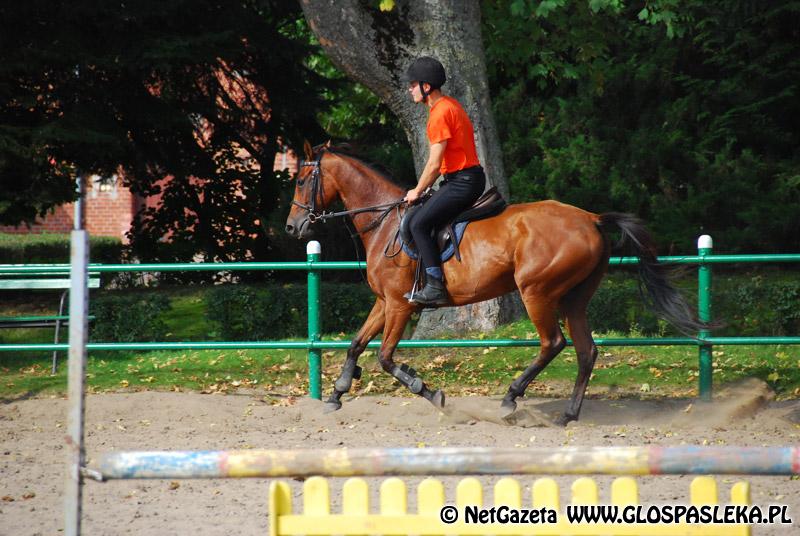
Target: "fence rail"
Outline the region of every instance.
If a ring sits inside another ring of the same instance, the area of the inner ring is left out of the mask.
[[[119,273],[203,271],[223,272],[228,271],[269,271],[316,270],[320,271],[335,270],[366,269],[366,261],[308,261],[268,262],[198,263],[152,263],[130,264],[105,264],[89,263],[88,268],[89,272],[106,273]],[[659,256],[657,261],[669,264],[723,264],[746,263],[800,263],[800,254],[763,254],[741,255],[709,255]],[[69,274],[70,264],[53,264],[31,265],[7,264],[0,266],[0,276],[12,274],[41,273]],[[638,257],[611,257],[608,264],[613,266],[638,264]]]
[[[89,264],[88,269],[93,273],[127,273],[196,271],[275,271],[298,270],[308,272],[308,339],[303,341],[230,341],[122,343],[101,342],[89,343],[86,348],[91,351],[241,349],[304,349],[309,351],[309,390],[312,397],[321,399],[321,354],[323,349],[346,349],[351,344],[347,341],[322,340],[319,319],[319,285],[322,270],[366,269],[366,262],[344,261],[320,261],[320,247],[318,242],[313,241],[308,244],[306,261],[283,262],[190,263],[154,264]],[[695,337],[627,338],[597,338],[597,346],[697,346],[699,354],[699,390],[701,399],[710,399],[712,390],[712,349],[714,345],[800,345],[800,336],[758,337],[715,337],[704,331]],[[698,264],[698,315],[701,320],[711,321],[711,265],[738,263],[800,263],[800,254],[713,255],[711,238],[704,234],[698,241],[698,255],[658,257],[659,262],[674,264]],[[455,339],[430,339],[426,340],[400,340],[398,348],[480,347],[537,347],[540,341],[534,339],[487,339],[477,340]],[[39,265],[0,265],[0,278],[28,273],[68,274],[70,264]],[[0,351],[51,351],[69,349],[66,343],[0,344]],[[638,257],[611,257],[609,264],[614,266],[638,264]],[[374,348],[380,346],[380,340],[370,342],[369,347]]]

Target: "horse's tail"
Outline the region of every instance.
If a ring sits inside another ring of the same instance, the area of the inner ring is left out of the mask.
[[[639,287],[643,298],[656,313],[686,335],[695,336],[699,330],[708,329],[714,327],[697,319],[682,293],[671,283],[669,277],[670,269],[657,261],[655,242],[640,219],[629,213],[603,213],[599,217],[598,227],[603,230],[613,226],[618,228],[622,235],[617,247],[630,246],[638,259]]]

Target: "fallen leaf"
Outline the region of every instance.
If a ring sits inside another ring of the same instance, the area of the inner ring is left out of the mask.
[[[374,383],[373,381],[369,381],[367,385],[362,392],[362,394],[366,394],[370,392],[373,388],[374,387]]]
[[[297,400],[295,397],[290,396],[280,400],[277,405],[280,406],[291,406],[295,404],[296,404]]]

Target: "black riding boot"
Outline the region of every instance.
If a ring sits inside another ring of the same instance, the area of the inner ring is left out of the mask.
[[[414,294],[409,301],[414,304],[426,306],[439,306],[448,304],[448,299],[445,286],[442,280],[437,279],[433,277],[428,277],[425,287],[420,291]]]

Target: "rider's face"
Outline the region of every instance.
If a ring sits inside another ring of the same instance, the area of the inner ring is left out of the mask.
[[[410,95],[414,103],[418,103],[423,102],[423,98],[421,88],[421,84],[415,80],[414,82],[410,83],[408,89]]]

